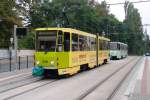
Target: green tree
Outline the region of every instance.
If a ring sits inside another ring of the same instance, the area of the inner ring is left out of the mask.
[[[51,2],[47,2],[49,1],[45,0],[45,2],[40,4],[33,5],[32,10],[31,8],[30,14],[31,20],[30,18],[31,27],[35,28],[38,27],[55,27],[58,25],[61,27],[70,27],[79,29],[85,31],[93,33],[97,33],[97,32],[101,33],[104,29],[106,25],[108,23],[114,24],[112,23],[114,22],[118,22],[118,20],[113,16],[109,14],[109,11],[105,1],[100,4],[97,3],[92,0],[54,0]],[[107,23],[105,22],[107,19]]]
[[[144,42],[145,51],[150,51],[150,38],[148,34],[147,35],[147,30],[145,30],[144,35],[144,40],[143,38]]]
[[[20,39],[18,39],[19,43],[18,41],[19,46],[19,49],[35,49],[35,33],[33,32],[28,33],[25,37],[24,37]]]
[[[10,38],[13,32],[13,25],[15,24],[19,25],[23,24],[21,23],[21,19],[17,16],[16,6],[17,8],[16,3],[14,0],[1,0],[0,3],[0,31],[1,29],[0,34],[0,48],[8,48]]]
[[[125,27],[126,25],[126,29],[125,31],[127,35],[126,38],[127,38],[127,42],[129,46],[129,53],[132,54],[142,54],[144,50],[142,46],[144,45],[143,38],[144,35],[143,34],[142,24],[140,15],[137,9],[133,7],[135,6],[132,3],[128,2],[126,2],[124,7],[125,7],[126,16],[124,22]]]
[[[45,0],[42,3],[37,0],[19,0],[21,5],[17,5],[17,13],[24,16],[24,21],[25,19],[27,23],[28,21],[28,27],[32,30],[39,27],[69,27],[92,33],[92,34],[99,33],[102,35],[102,32],[105,32],[106,36],[110,38],[113,41],[120,41],[128,44],[129,46],[129,53],[132,54],[143,54],[141,53],[145,50],[141,46],[144,45],[143,36],[143,32],[141,18],[139,13],[137,9],[135,8],[134,7],[132,3],[128,2],[125,3],[125,14],[126,14],[124,22],[120,22],[119,20],[115,18],[115,16],[109,13],[109,8],[106,3],[105,1],[101,2],[100,4],[96,2],[93,0]],[[31,31],[30,35],[27,36],[20,40],[20,48],[32,48],[33,45],[29,45],[32,44],[34,39],[32,36]],[[139,48],[138,50],[135,48]],[[25,8],[28,7],[28,9]]]

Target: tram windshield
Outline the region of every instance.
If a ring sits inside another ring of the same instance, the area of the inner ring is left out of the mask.
[[[38,32],[37,35],[37,51],[44,51],[51,52],[49,51],[54,52],[56,51],[56,43],[57,31],[40,31],[42,32]]]
[[[113,50],[117,50],[117,43],[110,43],[110,49]]]

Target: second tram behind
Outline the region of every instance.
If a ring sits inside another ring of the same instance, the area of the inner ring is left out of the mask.
[[[120,42],[110,42],[110,59],[120,59],[124,58],[128,56],[128,45],[124,43]]]

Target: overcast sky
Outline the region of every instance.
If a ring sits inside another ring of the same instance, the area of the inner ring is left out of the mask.
[[[134,7],[138,9],[142,19],[142,23],[145,24],[150,24],[150,2],[145,2],[141,3],[138,3],[134,4]],[[124,5],[111,5],[110,8],[110,12],[114,14],[116,17],[117,18],[121,21],[125,20],[124,19],[125,14],[124,13]],[[104,0],[109,4],[115,3],[119,3],[122,2],[120,3],[127,1],[125,0]],[[147,28],[148,33],[150,36],[150,26],[148,27],[145,26],[144,28]],[[132,2],[137,1],[143,1],[141,0],[127,0]],[[105,1],[103,0],[95,0],[101,2],[101,1]]]

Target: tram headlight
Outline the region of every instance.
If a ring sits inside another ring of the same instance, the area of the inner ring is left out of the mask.
[[[40,61],[36,61],[37,66],[39,63],[40,65]]]
[[[53,65],[54,63],[54,61],[51,61],[50,64]]]

